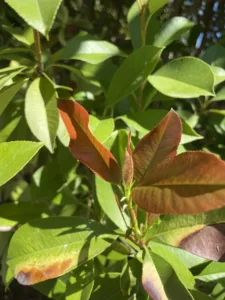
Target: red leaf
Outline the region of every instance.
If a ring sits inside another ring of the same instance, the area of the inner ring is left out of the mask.
[[[92,171],[105,180],[117,184],[120,182],[121,175],[121,171],[119,166],[116,160],[110,151],[107,149],[94,137],[89,128],[89,117],[88,113],[81,105],[76,102],[71,100],[59,99],[58,102],[58,106],[60,114],[64,122],[68,132],[70,136],[70,143],[69,148],[74,157],[79,160],[92,170]]]
[[[133,199],[138,205],[138,206],[146,211],[158,214],[172,214],[199,213],[221,207],[225,205],[225,163],[214,155],[199,151],[194,151],[181,154],[176,157],[166,160],[155,168],[144,180],[133,189],[132,195]]]
[[[130,146],[131,138],[131,131],[128,136],[128,144],[126,149],[125,150],[123,165],[122,170],[122,174],[123,182],[125,186],[125,187],[129,187],[132,184],[133,178],[134,169],[133,164],[132,151]]]
[[[176,151],[181,139],[182,129],[182,124],[180,119],[178,115],[172,109],[162,120],[157,126],[141,139],[137,145],[134,151],[133,157],[134,163],[134,177],[137,182],[141,181],[153,168],[164,160],[170,157],[174,157],[176,155]]]

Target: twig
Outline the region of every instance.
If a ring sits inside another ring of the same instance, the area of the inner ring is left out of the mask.
[[[42,74],[43,70],[42,55],[40,39],[40,35],[38,31],[34,29],[33,31],[34,35],[35,49],[36,59],[38,66],[38,70],[40,74],[41,72]]]

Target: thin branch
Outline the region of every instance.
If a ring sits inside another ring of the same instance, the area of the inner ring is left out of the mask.
[[[41,48],[40,35],[38,31],[34,29],[33,31],[34,35],[35,49],[36,59],[38,67],[39,74],[40,73],[44,72],[43,71],[42,54]]]

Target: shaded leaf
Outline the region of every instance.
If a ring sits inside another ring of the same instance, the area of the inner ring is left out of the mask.
[[[11,6],[11,8],[15,10],[19,15],[21,17],[31,26],[40,32],[44,35],[47,35],[50,30],[52,26],[57,12],[62,0],[51,0],[46,6],[46,2],[39,0],[28,0],[21,2],[16,1],[18,0],[5,0],[6,3]]]
[[[213,96],[214,94],[213,85],[214,87],[214,77],[211,69],[209,65],[198,59],[193,57],[183,57],[174,60],[165,65],[159,69],[152,75],[148,77],[149,82],[159,91],[163,94],[171,97],[178,98],[192,98],[202,96]],[[197,68],[198,72],[195,72]]]
[[[9,180],[19,172],[33,157],[40,149],[43,145],[42,143],[38,143],[26,141],[15,141],[17,142],[12,142],[0,143],[0,186],[7,182]]]
[[[169,2],[169,0],[149,0],[148,2],[150,14],[152,15],[157,12],[157,11]]]
[[[34,80],[29,87],[26,94],[25,103],[25,114],[27,122],[32,132],[40,141],[44,142],[49,151],[53,153],[54,149],[55,140],[57,132],[59,121],[59,116],[58,112],[57,107],[56,93],[53,85],[47,77],[43,76]]]
[[[17,127],[20,122],[21,118],[21,116],[17,116],[19,117],[16,117],[9,121],[9,122],[5,127],[1,128],[0,133],[0,143],[5,142],[6,142],[12,133]]]
[[[165,47],[175,40],[179,39],[183,33],[184,33],[190,29],[194,26],[194,23],[183,17],[173,17],[164,24],[159,32],[156,37],[153,44],[158,47]],[[156,8],[160,3],[161,2],[166,2],[162,0],[160,1],[154,1],[152,2],[157,4],[153,4],[154,8]],[[151,10],[151,4],[152,0],[149,1],[150,8]]]
[[[108,91],[107,100],[107,104],[110,106],[114,104],[126,96],[127,96],[133,92],[145,81],[148,76],[154,69],[160,58],[161,53],[163,49],[153,46],[145,46],[139,49],[138,49],[128,56],[120,66],[115,73],[110,84]]]
[[[149,174],[133,190],[132,195],[133,199],[140,207],[146,211],[158,214],[167,213],[180,214],[195,213],[199,213],[221,207],[225,205],[225,163],[214,155],[204,152],[191,152],[183,153],[173,158],[166,160],[155,168],[153,172]]]
[[[23,81],[16,82],[8,86],[7,86],[0,91],[0,116],[2,113],[13,98],[16,94],[22,87],[26,81],[23,80]]]
[[[11,27],[3,25],[3,29],[7,31],[9,33],[16,39],[20,42],[26,45],[30,46],[34,43],[34,39],[33,32],[32,28],[28,27],[24,28],[26,29],[22,29],[19,27]]]
[[[117,237],[112,232],[104,226],[93,221],[77,217],[55,217],[44,219],[37,219],[19,228],[16,232],[11,240],[8,252],[8,264],[18,282],[23,285],[30,285],[53,278],[60,276],[72,270],[98,255],[111,245],[112,241]],[[26,241],[24,244],[24,237],[26,237]]]
[[[58,105],[61,116],[65,124],[70,136],[70,150],[74,156],[91,169],[95,173],[107,181],[115,183],[119,183],[121,175],[121,171],[119,166],[112,153],[108,150],[94,137],[89,128],[89,116],[87,111],[80,105],[76,102],[71,100],[60,99],[58,101]]]
[[[164,160],[170,157],[176,156],[176,151],[181,139],[182,127],[180,119],[178,115],[172,110],[171,110],[155,128],[142,138],[136,146],[133,154],[134,166],[134,177],[137,182],[141,181],[146,175],[152,171],[155,166],[156,166]]]
[[[23,71],[26,67],[21,66],[19,67],[8,67],[0,70],[0,90],[6,85],[10,84],[12,79],[17,75]]]

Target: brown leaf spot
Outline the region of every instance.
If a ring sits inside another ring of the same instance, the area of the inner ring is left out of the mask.
[[[18,282],[22,285],[31,285],[50,279],[60,276],[66,272],[72,264],[72,260],[73,259],[69,258],[65,260],[58,262],[54,262],[53,264],[45,266],[37,267],[28,267],[21,270],[17,273],[16,278]]]
[[[179,247],[195,255],[208,259],[216,261],[225,262],[225,223],[220,224],[210,225],[187,236],[180,242]]]

